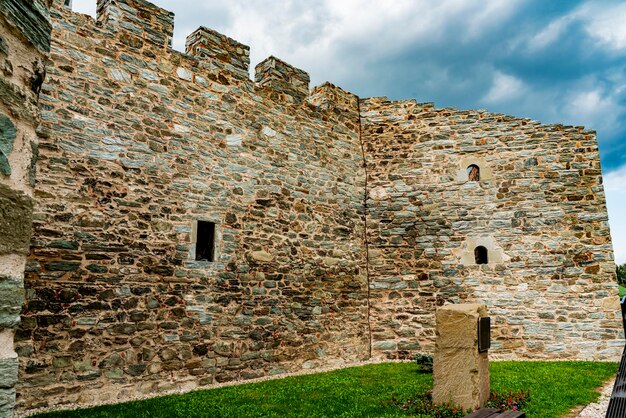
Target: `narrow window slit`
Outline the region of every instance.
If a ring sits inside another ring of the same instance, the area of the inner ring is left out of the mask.
[[[197,221],[196,261],[206,261],[213,262],[215,257],[215,223],[204,221]]]
[[[469,181],[480,181],[480,169],[477,165],[473,164],[467,168],[468,178]]]
[[[475,248],[474,253],[475,257],[475,261],[477,265],[488,264],[488,249],[483,246],[479,246]]]

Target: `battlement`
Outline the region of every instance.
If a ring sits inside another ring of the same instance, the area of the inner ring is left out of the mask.
[[[325,110],[334,111],[355,112],[359,111],[359,97],[329,82],[326,82],[312,89],[308,99],[309,102]]]
[[[205,27],[200,27],[186,38],[186,53],[201,59],[212,58],[215,64],[221,64],[227,69],[234,73],[246,78],[249,76],[250,54],[250,47],[239,42],[227,36]]]
[[[174,13],[170,12],[144,0],[97,0],[97,21],[125,34],[121,39],[124,44],[134,48],[141,48],[146,43],[165,48],[171,48],[174,26]]]
[[[310,78],[308,73],[293,66],[273,56],[270,56],[255,67],[255,81],[262,87],[269,87],[274,90],[283,93],[295,101],[300,103],[309,93],[309,88]]]
[[[65,8],[72,9],[72,6],[73,0],[51,0],[51,8],[57,8],[57,9],[61,8]]]

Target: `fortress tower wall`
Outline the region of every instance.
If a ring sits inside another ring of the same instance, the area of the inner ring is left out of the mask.
[[[15,343],[20,357],[19,407],[23,410],[57,404],[117,401],[141,394],[154,394],[171,389],[188,390],[206,384],[278,374],[290,371],[354,362],[368,358],[367,307],[363,205],[365,180],[359,133],[358,98],[327,83],[307,97],[309,75],[271,57],[259,71],[261,86],[244,77],[249,61],[247,47],[204,28],[192,35],[188,42],[189,55],[170,50],[171,14],[140,0],[99,1],[97,21],[59,6],[52,12],[53,40],[47,78],[41,94],[42,119],[33,240],[26,273],[26,303]],[[197,221],[215,223],[215,262],[195,260],[201,228]]]
[[[617,359],[623,347],[615,271],[595,132],[578,127],[546,126],[534,121],[486,112],[435,108],[430,104],[374,98],[361,101],[362,133],[368,172],[367,223],[371,288],[371,316],[374,357],[403,359],[416,352],[431,352],[434,346],[434,314],[436,307],[449,302],[478,302],[487,304],[494,321],[491,356],[497,358],[572,359]],[[476,266],[474,250],[481,245],[488,250],[489,264]],[[480,182],[468,181],[467,168],[474,164],[480,168]]]
[[[0,4],[0,418],[11,417],[15,403],[19,364],[14,345],[14,339],[20,319],[20,314],[24,300],[24,268],[29,249],[33,214],[34,159],[37,153],[37,139],[36,128],[39,121],[38,94],[45,75],[45,60],[49,50],[51,28],[47,1],[3,0]]]

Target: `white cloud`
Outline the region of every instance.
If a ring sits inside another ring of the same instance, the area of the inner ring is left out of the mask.
[[[608,173],[604,177],[604,183],[606,194],[612,236],[616,259],[617,264],[626,263],[626,219],[623,218],[626,211],[626,165],[619,169]]]
[[[569,24],[573,21],[573,16],[564,16],[553,21],[544,29],[532,37],[528,42],[529,51],[536,51],[541,50],[550,46],[557,41],[568,28]]]
[[[620,2],[619,3],[593,2],[589,1],[574,13],[584,22],[585,31],[600,44],[610,49],[619,51],[626,49],[626,3]]]
[[[565,105],[562,113],[565,120],[594,129],[602,129],[606,136],[614,134],[623,127],[623,117],[626,113],[626,108],[621,102],[615,91],[607,90],[597,82],[591,81],[582,83],[587,84],[591,83],[595,84],[590,87],[580,86],[565,97]]]
[[[509,101],[520,96],[526,88],[525,87],[523,82],[517,78],[513,76],[505,74],[497,70],[494,74],[492,87],[482,100],[489,105],[501,102]]]
[[[626,51],[626,3],[619,1],[612,1],[588,1],[568,14],[557,18],[542,30],[527,40],[528,51],[535,52],[550,47],[563,36],[569,33],[570,27],[576,23],[580,23],[589,38],[599,47],[618,52]]]
[[[604,175],[604,185],[605,191],[615,193],[619,193],[626,194],[626,165],[616,170],[611,171]]]

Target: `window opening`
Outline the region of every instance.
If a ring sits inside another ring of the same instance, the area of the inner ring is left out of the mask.
[[[471,181],[480,181],[480,168],[476,165],[473,164],[468,167],[467,171],[468,175],[468,180]]]
[[[475,248],[474,253],[475,257],[475,261],[477,265],[488,264],[488,249],[483,246],[479,246]]]
[[[213,262],[215,255],[215,223],[204,221],[198,221],[197,224],[196,249],[196,261],[206,261]]]

